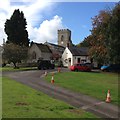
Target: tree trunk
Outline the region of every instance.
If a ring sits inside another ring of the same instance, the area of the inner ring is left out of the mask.
[[[16,66],[16,62],[13,62],[14,66],[14,69],[18,69],[20,68]]]

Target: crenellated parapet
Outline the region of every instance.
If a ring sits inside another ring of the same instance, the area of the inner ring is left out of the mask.
[[[58,32],[70,32],[70,33],[72,32],[68,29],[59,29]]]

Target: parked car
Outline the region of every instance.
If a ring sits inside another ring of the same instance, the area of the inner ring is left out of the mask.
[[[101,71],[112,72],[120,72],[120,64],[113,64],[109,65],[105,66],[106,65],[101,66]]]
[[[86,64],[82,64],[78,63],[79,64],[75,64],[71,66],[70,65],[70,70],[73,71],[91,71],[91,67]]]
[[[49,69],[54,69],[55,67],[55,65],[50,62],[52,61],[48,60],[38,60],[38,68],[39,70],[44,69],[42,70]]]
[[[101,71],[103,71],[108,70],[106,69],[110,66],[108,65],[103,65],[102,67],[101,65],[101,69],[100,67]]]

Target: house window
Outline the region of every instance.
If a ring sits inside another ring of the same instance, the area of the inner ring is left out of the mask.
[[[69,62],[71,62],[71,58],[69,58]]]
[[[32,59],[36,59],[36,52],[34,50],[32,54]]]
[[[64,62],[67,63],[68,61],[69,60],[65,59]]]

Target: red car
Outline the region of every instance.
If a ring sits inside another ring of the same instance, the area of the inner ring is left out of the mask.
[[[79,64],[75,64],[71,66],[70,65],[70,70],[73,71],[91,71],[91,67],[86,64],[82,64],[78,63]]]

